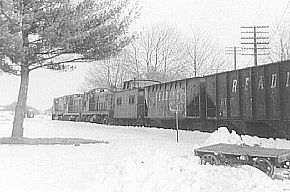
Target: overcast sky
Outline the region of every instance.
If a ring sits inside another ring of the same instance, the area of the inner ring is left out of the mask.
[[[214,39],[218,42],[221,49],[226,46],[240,46],[241,29],[240,27],[246,25],[269,25],[270,31],[285,20],[290,17],[290,4],[288,9],[286,9],[289,0],[198,0],[140,0],[142,7],[142,14],[136,25],[140,28],[140,26],[162,22],[171,24],[183,31],[189,33],[191,29],[199,29],[207,32]],[[31,72],[28,96],[28,104],[43,110],[49,108],[52,104],[53,98],[78,92],[80,84],[83,82],[85,72],[88,67],[86,65],[82,65],[72,72],[56,72],[44,70],[39,70]],[[0,105],[4,105],[17,100],[19,84],[19,78],[9,75],[0,75]]]

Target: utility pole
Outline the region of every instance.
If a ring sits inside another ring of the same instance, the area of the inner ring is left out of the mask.
[[[232,55],[234,55],[234,70],[238,69],[237,68],[237,54],[239,54],[240,56],[242,49],[241,51],[241,47],[239,47],[233,46],[235,47],[225,47],[225,54]]]
[[[254,55],[254,66],[257,66],[258,64],[258,55],[268,55],[268,53],[258,53],[258,50],[261,49],[270,49],[267,47],[258,47],[258,45],[264,45],[269,44],[269,42],[261,41],[257,41],[260,40],[264,40],[269,39],[269,36],[259,36],[258,38],[257,34],[267,34],[270,32],[262,31],[257,31],[257,30],[269,28],[269,26],[243,26],[240,28],[245,29],[253,29],[253,31],[245,31],[240,33],[252,34],[252,36],[245,37],[241,37],[241,39],[246,40],[250,40],[253,42],[246,41],[248,42],[243,42],[240,44],[252,44],[253,46],[253,48],[248,48],[250,47],[242,48],[246,50],[249,49],[253,49],[253,53],[247,54],[241,54],[244,55]]]

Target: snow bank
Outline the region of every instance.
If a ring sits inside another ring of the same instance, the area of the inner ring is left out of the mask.
[[[217,129],[219,130],[214,131],[205,142],[205,145],[211,145],[220,143],[235,144],[242,144],[243,142],[241,137],[240,137],[233,129],[231,133],[226,127],[221,127]]]
[[[273,141],[249,136],[238,136],[234,131],[230,132],[225,128],[221,128],[212,134],[199,132],[179,131],[180,142],[176,144],[176,132],[172,130],[150,128],[111,126],[78,122],[53,121],[44,116],[37,116],[31,119],[25,118],[24,133],[26,137],[67,137],[108,140],[110,144],[69,146],[52,145],[54,146],[0,145],[0,191],[16,192],[21,191],[28,192],[46,192],[50,191],[59,192],[165,192],[230,192],[234,191],[241,192],[258,192],[263,191],[270,192],[281,192],[285,189],[290,189],[290,182],[273,180],[259,170],[249,166],[236,167],[200,165],[198,157],[194,156],[193,149],[202,145],[220,142],[235,143],[248,142],[253,144],[267,141],[271,143]],[[6,114],[7,118],[0,120],[0,137],[11,135],[12,121],[8,121],[12,114]],[[276,139],[274,145],[290,146],[288,141]]]
[[[256,136],[242,135],[238,135],[233,129],[231,132],[225,127],[221,127],[217,129],[217,130],[210,134],[210,136],[206,140],[204,145],[211,145],[221,143],[232,144],[236,144],[240,145],[241,144],[245,144],[251,146],[259,146],[269,148],[279,148],[290,149],[290,141],[286,140],[286,139],[260,138]]]
[[[108,165],[104,166],[96,175],[97,182],[95,187],[97,191],[114,192],[112,191],[127,192],[188,192],[195,191],[210,192],[214,191],[219,192],[227,192],[238,191],[242,192],[246,191],[257,192],[263,191],[268,192],[277,192],[283,190],[272,180],[263,173],[252,167],[248,166],[243,166],[238,168],[234,167],[218,166],[211,166],[206,165],[202,166],[198,164],[198,158],[191,156],[175,156],[172,154],[159,152],[161,153],[150,153],[129,157],[125,159],[112,162]]]

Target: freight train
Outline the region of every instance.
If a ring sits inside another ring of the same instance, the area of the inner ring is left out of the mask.
[[[177,114],[179,121],[179,128],[187,130],[197,130],[211,132],[223,125],[240,134],[254,135],[264,137],[285,138],[290,139],[290,88],[289,84],[290,72],[290,61],[284,61],[275,63],[219,73],[201,77],[189,78],[162,83],[154,81],[134,80],[124,82],[123,90],[94,89],[82,94],[76,94],[55,98],[53,102],[53,108],[52,119],[78,121],[82,121],[120,125],[134,125],[150,127],[175,128],[176,126],[175,119]]]

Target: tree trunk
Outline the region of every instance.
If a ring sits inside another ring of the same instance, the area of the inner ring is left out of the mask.
[[[27,66],[21,66],[21,79],[19,91],[17,104],[16,106],[14,119],[13,124],[12,137],[23,137],[23,124],[26,107],[27,96],[29,79],[29,70]]]

